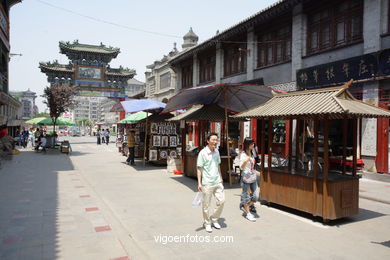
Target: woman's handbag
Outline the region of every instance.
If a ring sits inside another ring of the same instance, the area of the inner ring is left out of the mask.
[[[255,172],[254,171],[252,172],[243,172],[243,174],[242,178],[243,182],[248,184],[256,182],[257,178],[257,176]]]

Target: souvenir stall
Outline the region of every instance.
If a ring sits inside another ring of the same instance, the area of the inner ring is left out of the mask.
[[[148,156],[147,151],[148,151],[150,138],[149,134],[150,134],[149,130],[150,126],[148,123],[148,119],[149,115],[154,113],[155,114],[160,113],[162,109],[166,106],[166,104],[152,99],[136,99],[138,100],[134,100],[122,101],[121,104],[123,108],[127,113],[131,113],[143,111],[146,112],[146,119],[144,123],[144,133],[142,137],[140,134],[140,143],[142,139],[143,141],[143,165],[145,166],[146,161]]]
[[[229,134],[228,111],[237,112],[241,112],[249,109],[249,108],[263,104],[271,98],[273,89],[263,86],[238,83],[224,83],[224,84],[201,86],[182,90],[169,100],[163,112],[169,112],[180,109],[187,108],[194,105],[211,105],[215,104],[222,108],[223,108],[224,117],[223,121],[225,122],[223,132],[226,140]],[[230,145],[229,141],[226,141],[224,149],[226,150],[227,162],[227,171],[224,170],[223,175],[227,174],[231,186],[232,182],[231,159],[230,152]],[[224,138],[220,138],[221,141]]]
[[[127,138],[127,134],[131,131],[135,131],[135,158],[142,158],[143,150],[143,142],[140,140],[143,140],[145,130],[145,122],[139,122],[147,117],[147,113],[142,111],[135,113],[129,115],[124,119],[117,123],[118,132],[118,136],[116,142],[117,147],[119,152],[121,152],[124,156],[128,156]]]
[[[273,98],[263,105],[238,114],[232,117],[244,119],[249,118],[261,119],[261,162],[261,166],[260,199],[264,201],[278,204],[309,213],[323,218],[324,222],[358,214],[359,208],[359,177],[357,173],[359,154],[359,143],[358,121],[362,118],[371,118],[390,117],[390,113],[380,108],[358,101],[349,93],[348,88],[351,81],[340,87],[296,92],[285,94],[276,94]],[[289,130],[290,145],[287,157],[283,157],[273,151],[272,143],[275,135],[272,125],[275,120],[291,120],[295,129],[295,146],[292,146],[293,131],[292,126]],[[340,163],[337,165],[330,163],[337,158]],[[265,150],[266,142],[268,142],[268,157]]]
[[[184,174],[189,177],[197,178],[197,171],[196,166],[197,156],[201,149],[207,145],[207,137],[208,133],[212,132],[212,124],[216,124],[218,129],[213,130],[218,133],[220,137],[219,150],[221,158],[221,167],[222,177],[224,181],[229,181],[228,170],[228,156],[226,152],[226,141],[227,139],[224,133],[224,129],[225,113],[224,109],[214,103],[213,105],[197,105],[190,109],[186,112],[170,119],[167,121],[175,121],[180,122],[181,138],[183,141],[181,148],[183,152],[182,162]],[[189,145],[188,134],[192,122],[197,122],[198,129],[196,130],[197,135],[198,145]],[[232,144],[231,140],[237,140],[239,131],[232,127],[229,132],[229,136],[230,144]],[[235,146],[231,145],[230,148],[234,150]],[[231,156],[233,162],[235,156],[230,155]],[[229,111],[228,115],[233,115]]]
[[[181,152],[181,139],[178,132],[179,128],[178,124],[175,122],[165,121],[173,117],[173,115],[169,113],[167,114],[154,114],[148,118],[148,128],[146,134],[147,135],[146,140],[146,158],[149,163],[157,165],[167,165],[167,158],[177,159],[175,158],[180,158]],[[146,124],[146,118],[144,121]]]
[[[128,154],[129,150],[127,147],[127,134],[131,131],[135,131],[135,158],[138,158],[142,156],[141,149],[143,153],[143,145],[141,136],[144,136],[145,128],[144,123],[138,123],[142,120],[146,118],[147,114],[146,112],[141,111],[129,115],[124,119],[123,119],[117,123],[118,133],[116,141],[116,145],[118,148],[118,152],[122,153],[126,157]]]

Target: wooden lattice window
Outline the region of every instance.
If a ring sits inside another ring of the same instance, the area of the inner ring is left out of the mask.
[[[189,88],[193,86],[193,68],[192,64],[187,64],[189,65],[184,65],[182,68],[182,88]]]
[[[236,43],[232,43],[228,45],[224,46],[224,75],[225,77],[239,73],[246,72],[247,54],[246,43],[242,43],[238,42]]]
[[[362,31],[363,27],[363,0],[348,0],[343,2],[335,1],[326,6],[317,7],[317,9],[308,11],[307,48],[307,53],[310,54],[333,48],[360,41],[363,35]]]
[[[291,60],[291,25],[289,25],[281,28],[262,33],[259,32],[258,43],[257,67],[262,67],[280,63],[285,62]]]
[[[211,55],[207,56],[201,57],[199,59],[199,83],[203,83],[210,82],[215,80],[215,74],[216,60],[215,55]]]

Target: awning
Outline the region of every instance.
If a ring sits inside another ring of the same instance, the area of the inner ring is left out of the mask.
[[[127,113],[130,113],[142,111],[147,111],[156,110],[164,108],[166,104],[155,100],[149,99],[136,99],[138,100],[134,100],[122,101],[121,103],[124,109]]]
[[[136,113],[135,113],[128,116],[124,119],[118,122],[118,123],[123,124],[130,124],[135,123],[146,118],[148,113],[146,112],[141,111]],[[150,113],[149,114],[150,116]]]
[[[348,90],[348,86],[352,83],[352,80],[340,87],[293,92],[285,94],[278,93],[270,100],[264,104],[233,116],[233,118],[278,118],[282,119],[295,118],[327,118],[332,119],[355,118],[369,118],[390,117],[390,112],[381,108],[365,103],[354,98]]]
[[[189,121],[202,120],[206,120],[212,122],[218,122],[225,121],[225,110],[221,107],[215,104],[211,105],[196,105],[189,109],[189,110],[182,114],[180,114],[170,119],[167,120],[170,121],[178,121],[182,120]],[[228,116],[232,115],[232,113],[228,112]]]

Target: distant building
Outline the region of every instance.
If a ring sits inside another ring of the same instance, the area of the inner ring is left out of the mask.
[[[111,112],[112,109],[116,102],[115,100],[107,99],[105,100],[103,100],[100,104],[100,118],[99,122],[101,122],[108,126],[115,123],[119,121],[119,112]]]
[[[10,91],[10,94],[22,104],[21,111],[21,119],[23,120],[27,120],[31,119],[35,116],[34,115],[38,113],[38,108],[35,103],[35,100],[37,97],[36,93],[31,91],[29,89],[26,91]]]
[[[21,0],[9,0],[5,1],[0,1],[0,58],[0,124],[4,124],[7,123],[9,132],[12,136],[16,130],[16,128],[20,126],[21,122],[18,117],[18,111],[22,105],[21,103],[12,97],[9,93],[9,84],[8,79],[9,71],[9,67],[8,65],[10,57],[10,45],[9,41],[10,37],[10,33],[9,10],[13,5],[21,2]]]
[[[197,45],[198,40],[198,36],[192,31],[191,27],[189,31],[183,38],[184,42],[182,46],[183,51],[179,52],[176,47],[176,42],[174,45],[174,49],[166,55],[160,60],[156,60],[153,64],[146,66],[149,71],[145,72],[146,80],[146,91],[145,96],[159,101],[165,101],[177,93],[176,72],[170,67],[169,62],[173,59],[178,55]]]
[[[95,123],[99,121],[100,115],[100,103],[107,99],[108,98],[89,97],[77,96],[73,99],[75,99],[76,103],[75,107],[72,109],[71,108],[69,113],[65,115],[67,117],[74,122],[76,122],[83,119],[90,119],[91,121]]]

